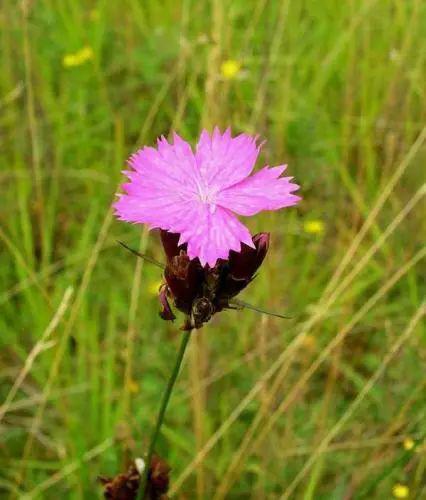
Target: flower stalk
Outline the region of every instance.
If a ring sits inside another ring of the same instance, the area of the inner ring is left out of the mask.
[[[182,339],[176,361],[165,391],[163,396],[161,405],[154,430],[151,439],[145,463],[145,467],[142,475],[138,491],[137,500],[141,500],[145,498],[145,494],[148,481],[149,467],[156,445],[157,441],[165,415],[171,395],[181,367],[184,356],[192,331],[193,330],[187,330],[182,333]]]

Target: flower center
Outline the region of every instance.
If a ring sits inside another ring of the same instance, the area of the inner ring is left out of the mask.
[[[198,186],[198,197],[200,201],[207,204],[214,203],[215,203],[216,196],[216,192],[206,186]]]
[[[199,196],[200,201],[204,202],[205,203],[210,203],[214,202],[214,196],[212,193],[208,192],[206,193],[200,193]]]

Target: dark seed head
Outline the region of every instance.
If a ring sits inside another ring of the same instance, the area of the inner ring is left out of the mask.
[[[136,468],[133,464],[126,473],[122,473],[112,478],[100,477],[99,482],[104,486],[104,498],[111,500],[135,500],[139,489],[140,475]],[[151,460],[151,464],[148,476],[148,482],[145,495],[143,500],[168,500],[167,492],[169,487],[169,478],[170,468],[166,462],[158,456],[154,455]]]

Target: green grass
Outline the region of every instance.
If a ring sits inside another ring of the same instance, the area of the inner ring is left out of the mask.
[[[294,316],[285,321],[248,312],[223,312],[194,336],[165,420],[157,451],[172,464],[172,496],[183,499],[390,499],[396,482],[408,485],[411,499],[425,496],[426,464],[424,429],[426,410],[424,305],[425,165],[425,42],[426,6],[422,0],[303,1],[145,0],[106,1],[58,0],[21,1],[3,0],[0,6],[0,283],[0,395],[0,498],[97,498],[102,495],[95,478],[123,471],[128,460],[145,452],[163,391],[180,341],[177,326],[160,321],[154,289],[161,277],[157,268],[138,261],[115,242],[119,238],[162,259],[157,235],[114,220],[110,208],[126,157],[137,147],[175,129],[193,143],[202,127],[231,125],[235,132],[259,133],[266,140],[261,161],[272,165],[285,162],[302,187],[303,202],[296,208],[247,220],[251,231],[272,231],[272,249],[256,281],[243,294],[247,301]],[[91,46],[94,58],[74,67],[63,67],[63,57]],[[243,68],[235,80],[223,80],[220,65],[227,58],[239,61]],[[322,220],[325,233],[314,235],[304,232],[305,221]],[[408,435],[417,442],[414,450],[405,450],[402,443]]]

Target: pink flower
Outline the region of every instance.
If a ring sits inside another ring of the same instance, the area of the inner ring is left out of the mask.
[[[180,234],[179,244],[187,243],[187,253],[191,259],[198,257],[202,265],[209,264],[212,268],[218,259],[227,259],[231,249],[239,253],[242,243],[254,248],[249,230],[234,215],[251,216],[263,210],[275,210],[296,204],[301,198],[292,193],[300,187],[291,182],[292,177],[280,177],[287,166],[265,167],[251,175],[260,150],[255,138],[242,134],[232,138],[229,128],[222,134],[216,127],[211,135],[203,129],[194,154],[190,145],[174,133],[172,145],[163,137],[159,139],[157,149],[145,146],[129,158],[130,170],[124,172],[130,181],[122,186],[126,194],[121,194],[114,206],[116,214],[120,220],[146,224],[152,229],[157,228]]]

